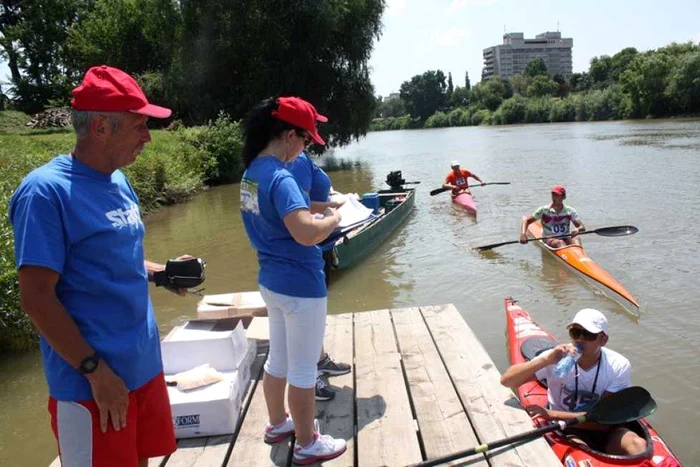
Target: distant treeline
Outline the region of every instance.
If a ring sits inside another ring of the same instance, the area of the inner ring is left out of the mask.
[[[0,108],[35,113],[47,107],[63,106],[69,102],[71,90],[90,66],[105,64],[120,68],[136,76],[152,101],[174,108],[174,117],[189,125],[197,125],[215,119],[222,110],[234,120],[240,119],[260,99],[274,95],[299,95],[314,103],[320,112],[334,117],[322,130],[332,144],[343,144],[366,133],[375,111],[376,103],[367,65],[374,42],[380,35],[385,0],[356,0],[351,2],[242,0],[48,0],[44,1],[11,1],[0,4],[0,53],[10,68],[11,84],[0,96]]]
[[[453,87],[451,73],[446,78],[442,71],[428,71],[403,83],[400,90],[400,97],[380,102],[371,129],[378,131],[385,130],[478,125],[609,120],[700,114],[700,45],[690,43],[674,44],[652,51],[640,52],[633,48],[626,48],[611,57],[606,55],[592,58],[588,72],[572,74],[569,78],[548,75],[544,62],[540,59],[530,62],[523,73],[505,80],[498,77],[485,80],[471,88],[467,74],[464,87]]]

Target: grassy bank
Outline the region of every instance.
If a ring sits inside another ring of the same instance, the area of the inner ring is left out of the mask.
[[[139,197],[143,213],[147,213],[163,205],[177,203],[187,199],[207,185],[229,181],[239,178],[241,170],[240,156],[241,140],[237,123],[229,121],[223,114],[218,120],[204,127],[192,128],[182,128],[176,131],[152,130],[152,141],[135,163],[124,170]],[[75,142],[73,130],[27,130],[26,124],[30,118],[25,113],[9,112],[0,112],[0,229],[0,353],[25,349],[33,347],[36,341],[36,334],[29,320],[19,306],[19,294],[14,259],[14,241],[12,229],[8,218],[8,203],[13,193],[26,174],[59,154],[69,153]]]

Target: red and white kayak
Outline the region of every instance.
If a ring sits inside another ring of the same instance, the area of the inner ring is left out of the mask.
[[[647,451],[637,456],[625,456],[611,455],[583,446],[572,444],[558,432],[547,433],[544,437],[564,466],[600,467],[613,466],[640,466],[651,467],[655,466],[674,467],[682,465],[650,424],[643,419],[626,425],[647,441]],[[559,342],[550,334],[533,321],[529,313],[523,309],[511,298],[505,298],[508,354],[510,363],[514,364],[529,361],[543,351],[556,346]],[[517,396],[522,406],[536,405],[547,407],[547,388],[539,381],[530,381],[517,388]],[[541,426],[547,423],[539,417],[532,422],[536,426]]]
[[[471,194],[469,193],[461,193],[456,196],[453,196],[452,201],[456,204],[460,206],[468,212],[473,214],[477,214],[477,206]]]
[[[588,283],[619,304],[624,308],[638,314],[639,310],[639,304],[633,296],[613,277],[586,254],[582,246],[574,245],[570,245],[558,248],[552,248],[539,239],[536,243],[543,249],[552,255],[556,258],[569,266],[576,272]],[[538,238],[543,237],[543,229],[541,223],[539,221],[531,223],[528,227],[528,235],[532,238]]]

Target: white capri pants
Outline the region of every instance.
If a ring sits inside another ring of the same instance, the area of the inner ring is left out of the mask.
[[[270,342],[268,357],[264,367],[265,371],[272,376],[279,378],[286,378],[289,384],[296,387],[306,389],[315,387],[317,376],[317,363],[320,357],[325,330],[327,310],[327,297],[319,298],[308,298],[296,297],[275,293],[259,284],[260,291],[268,311]]]

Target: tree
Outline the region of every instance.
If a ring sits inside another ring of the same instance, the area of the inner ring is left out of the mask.
[[[556,82],[547,76],[539,75],[532,78],[532,83],[528,86],[527,91],[527,95],[530,97],[540,97],[548,95],[552,95],[558,87]]]
[[[447,96],[449,97],[451,96],[454,90],[453,82],[451,74],[451,72],[448,72],[448,77]]]
[[[669,54],[649,52],[637,55],[632,61],[626,71],[621,74],[620,81],[624,92],[631,96],[633,116],[644,117],[665,115],[671,111],[671,102],[665,92],[673,61]]]
[[[85,70],[94,65],[104,63],[137,74],[156,71],[161,72],[168,70],[179,45],[182,33],[182,18],[176,3],[170,0],[97,0],[91,10],[84,15],[80,22],[73,25],[69,31],[67,43],[67,53],[71,67],[77,70]]]
[[[378,107],[377,116],[382,118],[395,117],[399,117],[403,116],[407,114],[406,107],[404,103],[401,99],[393,98],[395,99],[383,100]]]
[[[572,92],[578,92],[590,89],[592,83],[589,75],[586,71],[582,73],[573,73],[569,78],[569,85]]]
[[[608,55],[604,55],[600,57],[593,57],[590,62],[589,70],[589,74],[594,83],[606,83],[609,79],[612,67],[612,60]]]
[[[183,50],[168,72],[168,86],[178,98],[174,108],[197,123],[210,118],[221,108],[234,119],[242,118],[260,99],[273,95],[299,95],[313,103],[321,113],[332,117],[322,130],[331,144],[343,144],[366,133],[375,110],[374,90],[370,80],[368,64],[374,42],[381,35],[381,17],[385,4],[384,0],[368,0],[348,2],[321,2],[309,0],[299,0],[283,7],[271,7],[269,1],[261,0],[180,0],[183,22]]]
[[[448,98],[447,91],[447,86],[444,73],[440,70],[433,71],[431,70],[415,76],[409,81],[402,83],[400,90],[401,99],[405,102],[407,109],[412,117],[418,117],[424,121],[438,110],[444,108]]]
[[[700,112],[700,51],[691,53],[688,53],[680,57],[679,61],[670,74],[669,81],[665,93],[675,104],[676,108],[683,112]]]
[[[609,75],[610,79],[617,82],[621,73],[625,71],[631,62],[636,56],[638,52],[635,48],[629,47],[622,50],[616,54],[612,56],[611,61],[611,67]]]
[[[527,96],[527,89],[533,80],[530,76],[521,74],[514,74],[509,80],[514,93],[523,96]]]
[[[470,90],[465,87],[457,87],[453,92],[449,98],[449,106],[452,108],[465,107],[469,106],[471,95]]]
[[[467,70],[465,73],[465,88],[466,90],[470,90],[471,89],[471,85],[468,72]]]
[[[570,85],[567,81],[565,77],[560,74],[556,74],[552,79],[557,84],[557,88],[554,92],[553,95],[557,97],[567,97],[571,89]]]
[[[77,72],[66,67],[65,56],[65,43],[70,26],[76,22],[89,4],[89,0],[54,0],[36,1],[4,0],[0,6],[0,50],[3,57],[7,59],[12,79],[12,90],[18,109],[30,112],[36,112],[52,101],[67,102],[71,88],[78,76]]]
[[[548,74],[547,68],[545,63],[542,58],[538,58],[531,61],[527,64],[523,73],[524,74],[533,78],[536,76],[542,75],[547,76]]]
[[[497,109],[504,100],[512,96],[512,89],[509,82],[497,76],[482,81],[473,87],[471,91],[472,95],[472,101],[477,103],[484,108],[493,111]]]

